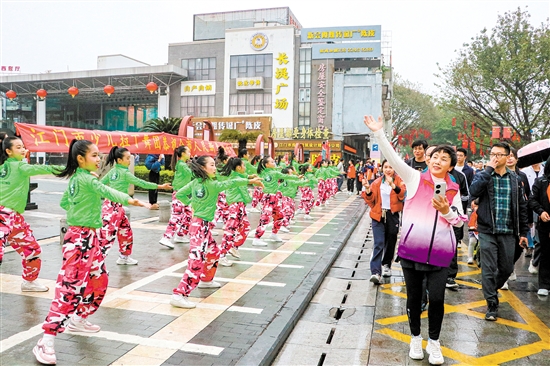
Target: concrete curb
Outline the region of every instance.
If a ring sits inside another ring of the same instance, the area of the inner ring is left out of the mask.
[[[265,330],[242,358],[235,364],[239,366],[256,365],[270,365],[275,359],[282,346],[305,311],[324,279],[366,211],[368,205],[362,205],[353,218],[348,222],[346,235],[339,239],[335,239],[332,243],[332,247],[337,246],[337,250],[326,250],[320,257],[318,261],[304,279],[287,302],[282,307]]]

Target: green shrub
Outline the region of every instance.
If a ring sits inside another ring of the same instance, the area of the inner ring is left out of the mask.
[[[135,176],[143,180],[148,181],[149,181],[149,171],[145,166],[139,165],[134,167],[134,172]],[[172,183],[174,175],[174,172],[170,170],[165,170],[163,167],[160,172],[160,184],[168,183]]]

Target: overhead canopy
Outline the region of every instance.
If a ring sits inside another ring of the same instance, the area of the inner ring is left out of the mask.
[[[128,96],[134,94],[150,94],[145,88],[150,81],[157,83],[161,93],[171,86],[187,78],[187,70],[171,65],[164,65],[160,66],[149,66],[109,69],[104,69],[57,73],[32,74],[20,75],[4,75],[0,77],[0,92],[6,92],[11,89],[15,91],[19,97],[35,97],[37,89],[46,89],[48,96],[72,99],[66,90],[73,86],[79,89],[78,99],[89,99],[97,100],[105,95],[103,88],[107,85],[112,85],[115,89],[114,97],[118,94]]]

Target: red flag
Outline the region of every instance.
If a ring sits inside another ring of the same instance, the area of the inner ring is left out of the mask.
[[[496,139],[500,138],[500,127],[496,126],[493,126],[492,129],[492,133],[491,138],[495,138]]]
[[[463,139],[462,142],[462,147],[466,149],[468,148],[468,142],[469,142],[467,137]]]
[[[456,125],[456,117],[453,117],[452,120],[452,126],[455,127]]]
[[[503,133],[502,137],[505,139],[510,139],[511,137],[511,129],[512,131],[511,127],[503,127]]]
[[[471,141],[470,144],[470,149],[474,155],[476,152],[476,145],[475,141]]]

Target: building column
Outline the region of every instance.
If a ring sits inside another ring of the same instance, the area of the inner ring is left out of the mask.
[[[165,92],[164,94],[159,91],[158,97],[157,112],[157,118],[168,118],[169,116],[169,87],[167,87]]]
[[[45,126],[46,124],[46,98],[42,99],[38,98],[37,100],[36,113],[36,124],[40,126]],[[37,156],[36,154],[38,164],[45,164],[45,152],[37,152]]]

